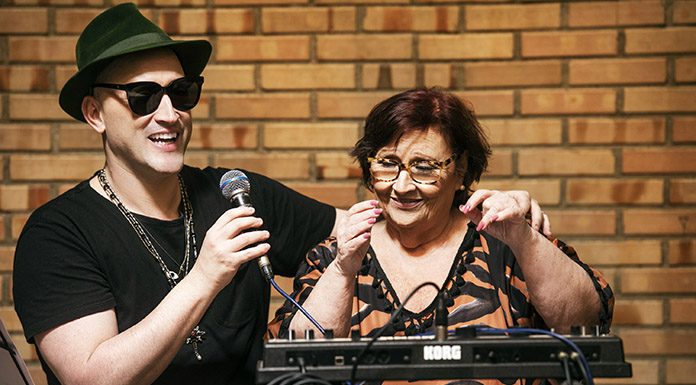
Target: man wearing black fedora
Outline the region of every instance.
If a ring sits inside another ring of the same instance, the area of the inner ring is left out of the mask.
[[[331,234],[337,215],[335,208],[312,200],[260,175],[247,172],[254,208],[234,208],[221,194],[217,183],[227,170],[184,166],[183,158],[192,130],[190,110],[197,104],[204,80],[201,74],[212,52],[207,40],[175,41],[141,14],[133,4],[122,4],[101,13],[85,28],[76,46],[78,72],[66,83],[60,94],[59,104],[71,117],[84,122],[103,136],[105,168],[35,211],[23,229],[16,248],[14,272],[14,301],[28,341],[36,344],[49,384],[220,384],[253,383],[254,367],[261,352],[269,305],[269,285],[254,263],[244,263],[267,253],[277,273],[291,277],[307,249]]]

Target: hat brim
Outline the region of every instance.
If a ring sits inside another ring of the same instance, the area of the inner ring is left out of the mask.
[[[102,57],[92,62],[80,70],[67,81],[60,92],[59,101],[61,108],[74,118],[85,123],[81,105],[84,97],[90,94],[90,89],[96,78],[106,66],[118,57],[128,54],[158,48],[169,48],[173,50],[178,58],[185,74],[191,76],[200,75],[206,66],[212,51],[212,46],[207,40],[192,40],[188,41],[160,41],[132,47],[130,49],[122,50],[115,54]]]

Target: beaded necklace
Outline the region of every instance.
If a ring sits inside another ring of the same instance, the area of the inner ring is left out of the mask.
[[[136,218],[125,206],[114,192],[107,179],[105,169],[101,169],[97,174],[98,180],[102,188],[111,200],[128,221],[142,242],[145,247],[154,258],[160,267],[171,289],[189,272],[190,253],[193,251],[194,257],[194,263],[197,257],[196,242],[193,218],[193,209],[187,193],[183,179],[179,173],[178,177],[179,187],[184,210],[185,244],[185,254],[177,273],[169,269],[150,239],[141,223]],[[206,332],[200,329],[198,324],[186,339],[186,344],[191,345],[195,356],[198,361],[203,360],[198,350],[198,344],[202,343]]]

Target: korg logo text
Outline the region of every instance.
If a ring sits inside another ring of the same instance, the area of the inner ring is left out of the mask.
[[[423,347],[423,354],[424,360],[461,360],[461,347],[458,345],[429,345]]]

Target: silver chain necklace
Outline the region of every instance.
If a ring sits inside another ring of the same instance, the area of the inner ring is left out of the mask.
[[[194,263],[197,257],[196,240],[193,219],[193,209],[187,193],[183,179],[179,173],[178,177],[179,187],[184,209],[185,245],[185,253],[178,274],[168,268],[151,241],[142,225],[120,200],[111,187],[106,177],[105,169],[101,169],[97,174],[98,180],[102,188],[111,200],[125,217],[143,243],[145,247],[158,263],[167,280],[171,289],[189,272],[190,253],[193,251],[194,257]],[[197,360],[201,362],[202,358],[198,350],[198,345],[202,343],[205,337],[206,332],[200,329],[198,324],[186,339],[186,344],[191,345]]]

